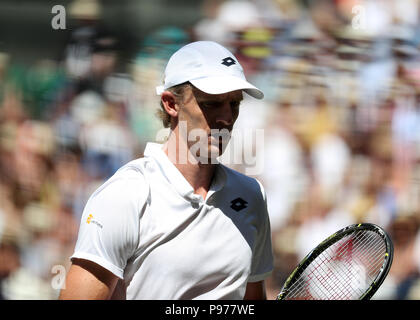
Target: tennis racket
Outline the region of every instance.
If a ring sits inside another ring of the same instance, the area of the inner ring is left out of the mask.
[[[293,271],[286,281],[276,300],[369,300],[381,285],[389,272],[393,258],[393,244],[388,234],[380,227],[374,224],[363,223],[348,226],[338,231],[323,241],[306,256]]]

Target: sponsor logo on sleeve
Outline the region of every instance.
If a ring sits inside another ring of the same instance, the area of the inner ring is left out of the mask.
[[[94,218],[92,214],[89,214],[89,215],[86,221],[87,224],[91,224],[91,223],[96,225],[101,228],[103,228],[102,224],[98,222],[99,221],[92,219]]]

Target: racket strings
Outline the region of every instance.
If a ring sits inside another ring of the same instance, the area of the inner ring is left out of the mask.
[[[345,245],[339,245],[340,251],[336,252],[336,256],[332,259],[326,254],[322,254],[329,258],[325,259],[329,262],[334,261],[340,261],[337,263],[328,265],[328,270],[327,277],[324,276],[320,278],[324,286],[320,287],[328,290],[326,290],[333,300],[341,298],[349,299],[355,294],[359,294],[358,290],[363,293],[362,287],[357,282],[357,286],[352,285],[353,283],[351,276],[354,276],[354,267],[360,268],[360,258],[357,262],[357,250],[353,250],[353,244],[357,248],[358,245],[362,244],[365,246],[370,244],[368,239],[362,240],[358,243],[359,239],[355,238],[355,239],[350,238],[349,240],[345,241]],[[334,275],[339,273],[343,273],[343,277],[335,277]],[[364,270],[356,270],[357,274]],[[322,256],[321,258],[319,263],[322,263]],[[341,290],[337,290],[338,287]]]
[[[304,289],[304,298],[325,298],[323,292],[335,293],[334,292],[333,288],[341,286],[339,278],[335,277],[335,278],[328,276],[328,272],[332,271],[337,272],[336,270],[325,269],[324,265],[313,264],[313,268],[319,269],[315,277],[314,276],[313,272],[306,274],[307,281],[302,276],[299,286],[294,290],[296,291]],[[346,287],[344,287],[343,293],[346,294],[347,292]],[[291,292],[291,295],[295,294],[296,293]],[[332,298],[336,298],[336,296],[332,296]],[[300,296],[302,293],[300,291]]]
[[[351,253],[352,257],[350,258],[358,260],[362,260],[361,258],[367,259],[365,258],[367,257],[372,258],[376,252],[381,252],[382,250],[385,254],[386,247],[385,249],[385,244],[381,241],[377,241],[377,239],[371,239],[364,234],[364,233],[360,235],[362,236],[356,238],[355,241],[356,241],[360,240],[359,245],[359,246],[363,246],[368,248],[367,250],[363,252],[365,256],[356,255],[361,251],[356,251]],[[376,270],[377,265],[371,261],[364,263],[365,265],[372,264],[369,270]],[[376,261],[382,265],[383,257],[382,255],[376,255]],[[344,252],[346,248],[343,248],[342,252]]]
[[[368,289],[370,285],[382,268],[386,250],[385,244],[380,236],[374,232],[369,231],[367,232],[358,232],[349,235],[340,240],[327,249],[314,259],[305,270],[298,277],[294,285],[290,287],[288,294],[288,299],[332,299],[336,300],[345,299],[357,299]]]
[[[342,259],[333,259],[340,262],[329,265],[328,273],[329,277],[322,277],[325,283],[329,284],[328,286],[324,285],[323,288],[327,290],[326,292],[331,295],[330,299],[350,299],[356,296],[360,296],[367,288],[366,284],[371,282],[373,279],[365,279],[361,281],[363,279],[356,279],[355,276],[354,272],[359,273],[356,276],[360,276],[360,272],[365,277],[370,274],[371,270],[365,270],[364,267],[365,264],[360,261],[353,250],[351,252]],[[331,276],[339,273],[342,273],[345,277]],[[348,243],[349,247],[351,247],[351,239]],[[376,268],[375,262],[372,268]]]
[[[318,262],[318,264],[314,263],[312,268],[318,268],[324,271],[324,275],[318,271],[319,275],[317,278],[320,282],[324,282],[330,286],[323,285],[322,287],[318,285],[317,289],[322,291],[325,287],[328,289],[334,288],[334,286],[337,286],[337,282],[342,282],[340,278],[335,277],[331,277],[331,271],[334,272],[334,271],[345,272],[343,269],[341,264],[336,264],[335,269],[331,270],[331,265],[328,269],[329,272],[325,274],[326,269],[325,268],[325,264],[321,264],[321,262]],[[340,246],[336,245],[340,251],[336,252],[336,257],[332,259],[325,253],[321,255],[319,261],[325,260],[331,261],[332,260],[341,260],[345,251],[352,247],[352,240],[346,241],[344,247],[342,244],[340,248]],[[343,292],[348,295],[351,293],[348,289],[344,289]],[[348,256],[345,260],[349,260]],[[332,297],[337,298],[337,295]],[[339,270],[337,270],[337,265],[338,267]],[[309,277],[311,278],[311,274]],[[328,290],[329,292],[332,290]],[[317,284],[319,283],[314,283]]]
[[[373,274],[376,276],[377,272],[379,271],[383,264],[384,256],[386,252],[386,248],[385,244],[382,240],[382,238],[378,238],[378,236],[374,233],[371,234],[375,237],[370,237],[366,236],[366,233],[362,233],[361,238],[365,237],[367,239],[365,242],[361,242],[361,245],[366,246],[368,249],[364,251],[362,256],[356,255],[362,251],[357,251],[352,255],[356,260],[361,261],[367,266],[370,265],[369,269],[366,270],[369,271],[365,274],[369,275]],[[372,263],[372,259],[374,259]],[[366,259],[369,258],[369,260]]]

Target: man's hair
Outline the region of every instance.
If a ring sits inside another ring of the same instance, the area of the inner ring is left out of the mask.
[[[191,85],[188,81],[184,83],[180,84],[167,89],[167,91],[171,92],[176,98],[176,102],[181,105],[182,105],[183,99],[183,95],[186,89],[186,88],[191,87]],[[165,128],[169,128],[170,126],[171,121],[171,117],[166,111],[163,105],[162,101],[160,101],[160,107],[162,108],[157,111],[157,115],[162,122]]]

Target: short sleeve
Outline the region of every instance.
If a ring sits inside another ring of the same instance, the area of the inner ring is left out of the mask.
[[[261,281],[268,277],[272,273],[273,267],[273,256],[271,238],[271,230],[268,212],[267,209],[267,204],[265,191],[261,183],[257,180],[261,189],[261,195],[262,195],[259,214],[259,225],[256,242],[254,250],[251,268],[251,273],[248,282],[256,282]]]
[[[77,258],[86,259],[96,263],[103,267],[122,279],[128,259],[132,256],[138,245],[139,239],[140,217],[148,195],[148,187],[141,173],[137,172],[126,172],[113,177],[92,194],[85,207],[81,219],[78,237],[75,248],[75,252],[70,259]]]

